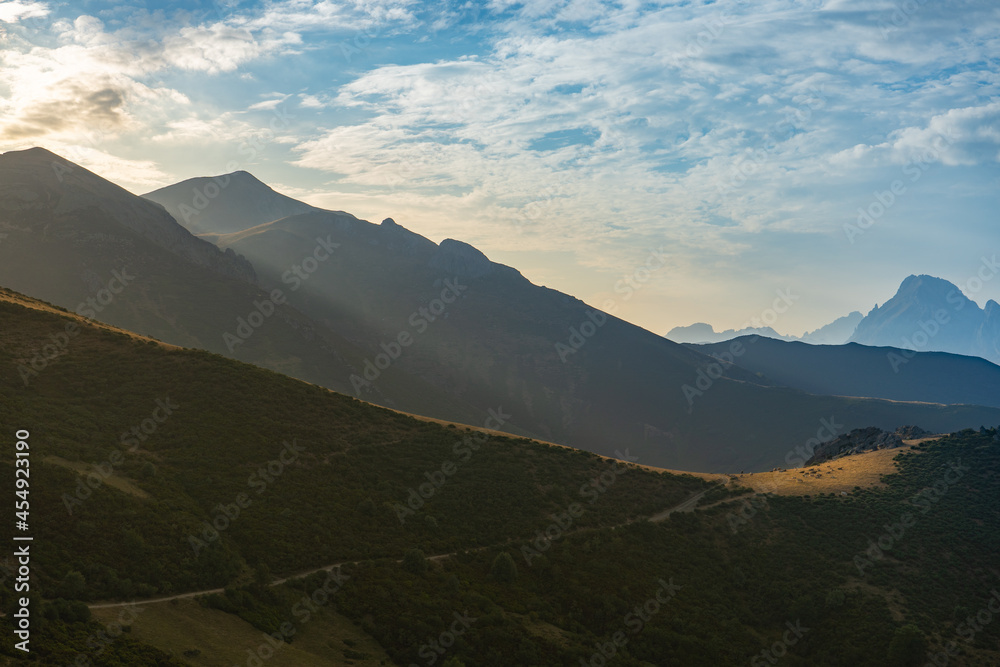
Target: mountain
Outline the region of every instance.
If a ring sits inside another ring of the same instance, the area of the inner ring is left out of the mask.
[[[141,195],[146,199],[156,202],[164,207],[174,219],[196,234],[211,231],[218,233],[238,232],[253,226],[286,217],[319,210],[309,205],[276,192],[246,171],[239,171],[228,174],[212,177],[196,177]],[[225,191],[225,207],[216,207],[216,200]],[[209,226],[201,222],[210,215],[212,220]]]
[[[85,315],[184,347],[196,347],[231,356],[345,392],[350,389],[349,376],[369,353],[287,305],[285,293],[261,287],[251,264],[244,258],[193,236],[159,205],[132,194],[97,175],[42,148],[0,154],[0,234],[0,284]],[[487,408],[471,407],[412,377],[388,374],[384,381],[402,395],[411,411],[432,411],[443,417],[481,423]]]
[[[806,332],[800,337],[780,334],[770,327],[749,327],[737,330],[732,329],[716,332],[710,324],[700,323],[673,328],[665,335],[669,340],[679,343],[692,343],[696,344],[725,342],[743,336],[760,336],[783,341],[800,341],[812,344],[842,344],[850,338],[857,324],[863,317],[860,312],[855,311],[811,332]]]
[[[902,282],[896,294],[881,306],[876,305],[858,325],[850,341],[872,346],[893,346],[915,351],[939,351],[980,357],[1000,364],[1000,304],[990,299],[984,309],[964,295],[960,289],[949,281],[926,275],[911,275]]]
[[[236,192],[224,188],[202,214],[199,224],[217,244],[251,260],[263,284],[287,289],[290,304],[370,354],[351,371],[349,392],[362,399],[416,412],[384,378],[394,373],[417,378],[458,402],[487,409],[501,406],[521,433],[607,455],[627,446],[648,465],[697,470],[763,469],[786,463],[788,452],[814,436],[832,417],[845,428],[872,426],[891,429],[912,422],[941,432],[992,421],[993,409],[819,397],[773,384],[733,364],[724,364],[609,315],[566,294],[532,284],[514,269],[491,261],[477,249],[454,238],[435,243],[388,219],[377,225],[342,212],[312,211],[226,233],[241,209]],[[443,418],[438,409],[420,413]]]
[[[839,345],[847,342],[864,316],[858,311],[853,311],[849,314],[841,317],[828,324],[813,331],[804,333],[799,340],[806,343],[821,345]]]
[[[937,352],[913,352],[891,347],[874,347],[851,343],[844,345],[809,345],[804,343],[780,341],[758,336],[736,338],[744,351],[736,360],[737,364],[778,384],[817,394],[881,398],[901,401],[1000,406],[1000,367],[981,358]],[[729,342],[690,346],[712,356],[729,355]]]
[[[810,469],[740,476],[675,474],[491,431],[414,418],[215,354],[169,346],[0,288],[0,418],[25,445],[0,449],[0,474],[9,480],[30,461],[30,536],[28,566],[11,552],[0,558],[0,577],[13,583],[18,567],[31,567],[30,592],[0,585],[0,663],[19,665],[327,665],[430,664],[479,666],[608,664],[707,667],[785,662],[801,666],[918,664],[951,648],[950,664],[999,664],[1000,625],[982,619],[995,602],[997,537],[1000,533],[1000,435],[997,429],[968,430],[931,442],[842,459]],[[18,378],[17,365],[60,331],[69,345],[27,387]],[[29,610],[31,655],[15,649],[21,608]]]
[[[6,153],[0,159],[0,234],[0,283],[85,315],[181,346],[203,348],[406,412],[480,425],[493,413],[506,415],[503,430],[609,455],[628,446],[646,464],[694,470],[764,469],[786,463],[792,451],[831,423],[844,428],[872,426],[888,429],[911,423],[939,432],[998,421],[992,408],[920,404],[815,396],[774,384],[730,363],[722,363],[602,312],[570,296],[531,284],[514,269],[492,262],[476,249],[455,239],[436,244],[387,219],[378,226],[340,212],[312,211],[217,237],[225,252],[189,235],[159,204],[142,199],[51,153],[37,150]],[[224,188],[202,212],[204,226],[217,215],[231,222],[250,192]],[[35,380],[33,365],[45,367],[45,341],[40,341],[38,356],[24,359],[19,370],[28,385]]]
[[[731,329],[715,332],[712,325],[705,323],[697,323],[687,326],[675,327],[666,334],[666,338],[677,343],[711,343],[724,342],[742,336],[757,335],[780,340],[791,340],[794,338],[780,334],[770,327],[749,327],[737,330]]]

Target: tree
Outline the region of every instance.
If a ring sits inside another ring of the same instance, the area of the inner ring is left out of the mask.
[[[255,583],[261,587],[266,587],[272,581],[272,575],[267,563],[260,562],[256,565],[254,574],[255,576]]]
[[[513,558],[508,552],[504,551],[497,555],[492,564],[491,571],[491,575],[496,581],[504,583],[511,583],[517,580],[518,575],[517,566]]]
[[[66,575],[61,583],[59,590],[60,594],[67,599],[80,599],[86,591],[86,581],[84,575],[75,570],[71,570]]]
[[[428,564],[424,552],[419,549],[412,548],[407,550],[404,554],[402,561],[403,568],[415,574],[422,574],[427,570]]]
[[[913,624],[907,624],[897,629],[888,649],[888,663],[894,667],[916,667],[923,663],[927,648],[927,642],[921,630]]]

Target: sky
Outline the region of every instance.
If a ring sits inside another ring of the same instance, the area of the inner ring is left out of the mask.
[[[996,257],[1000,250],[1000,6],[993,0],[721,0],[717,2],[562,0],[421,3],[412,0],[144,2],[14,0],[0,3],[0,151],[45,147],[139,194],[188,178],[245,170],[289,196],[376,222],[386,217],[434,241],[456,238],[519,270],[533,282],[566,292],[657,333],[698,321],[735,329],[763,316],[780,333],[796,335],[889,299],[907,274],[929,274],[950,280],[981,305],[1000,296]]]

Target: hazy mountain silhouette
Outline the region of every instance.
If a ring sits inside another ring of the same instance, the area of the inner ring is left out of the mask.
[[[818,397],[792,389],[767,387],[768,381],[733,365],[720,366],[708,357],[604,313],[568,295],[530,283],[514,269],[493,262],[472,246],[450,238],[436,244],[387,219],[378,226],[343,212],[313,211],[253,226],[238,224],[241,198],[269,197],[270,188],[258,195],[226,187],[199,216],[203,236],[248,258],[266,285],[301,287],[289,295],[290,303],[371,354],[351,372],[351,392],[361,398],[410,410],[383,377],[388,371],[414,375],[457,399],[485,409],[501,405],[514,424],[537,437],[609,455],[627,445],[645,463],[702,470],[764,467],[783,463],[787,450],[815,435],[823,420],[833,416],[847,428],[876,425],[887,429],[914,422],[942,430],[983,423],[975,409]],[[451,284],[461,285],[461,294],[431,317],[421,313]],[[182,201],[190,187],[180,184],[157,191],[161,201]],[[320,238],[338,246],[323,262],[311,261]]]
[[[805,333],[799,338],[802,342],[819,345],[839,345],[848,341],[864,315],[858,311],[853,311],[847,315],[839,318],[830,323],[811,332]]]
[[[254,269],[246,259],[193,236],[159,205],[137,196],[83,168],[45,150],[39,148],[0,154],[0,234],[0,284],[88,316],[181,346],[202,348],[343,391],[349,391],[348,374],[369,354],[282,301],[290,291],[287,285],[279,299],[257,283]],[[411,376],[387,373],[384,383],[405,398],[409,410],[427,410],[465,420],[480,420],[485,411],[465,407],[464,403]]]
[[[854,343],[843,345],[815,345],[751,336],[738,339],[746,351],[735,360],[742,368],[761,374],[776,383],[816,394],[883,398],[904,401],[1000,406],[1000,367],[981,358],[937,352],[911,353],[898,348],[865,346]],[[729,342],[690,346],[695,349],[714,355],[728,353]]]
[[[860,312],[855,311],[811,332],[807,332],[800,337],[780,334],[771,327],[748,327],[737,330],[731,329],[715,332],[711,324],[698,323],[687,326],[675,327],[665,335],[669,340],[680,343],[692,343],[697,344],[722,342],[743,336],[760,336],[783,341],[799,341],[812,344],[842,344],[850,338],[857,324],[863,317]]]
[[[259,224],[290,216],[319,210],[309,205],[276,192],[246,171],[238,171],[222,176],[193,178],[141,195],[147,199],[159,203],[179,222],[194,233],[207,232],[224,233],[237,232]],[[215,202],[222,192],[226,192],[225,207],[215,211]],[[211,215],[211,225],[205,226],[201,220]]]
[[[983,309],[963,294],[961,290],[949,281],[926,275],[911,275],[904,280],[895,295],[881,306],[875,306],[858,325],[850,341],[867,345],[890,346],[919,351],[940,351],[981,357],[1000,364],[1000,304],[990,299]]]

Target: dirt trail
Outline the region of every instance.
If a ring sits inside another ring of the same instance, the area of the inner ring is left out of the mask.
[[[675,512],[692,512],[696,509],[704,509],[766,493],[782,495],[801,495],[824,492],[851,492],[855,486],[882,486],[881,476],[895,472],[896,464],[892,459],[901,452],[910,450],[913,445],[935,438],[926,438],[916,441],[907,441],[903,448],[876,451],[840,459],[807,468],[785,470],[778,472],[752,473],[733,476],[739,485],[751,488],[754,492],[722,499],[699,507],[700,500],[710,489],[699,492],[672,507],[650,516],[647,520],[654,523],[662,522]],[[90,604],[88,608],[97,609],[152,604],[224,592],[224,587],[129,602],[110,602]],[[363,560],[344,561],[315,568],[274,580],[268,585],[275,586],[348,564],[357,564]],[[479,551],[511,544],[513,539],[499,544],[465,549],[460,551]],[[427,556],[428,560],[441,560],[456,555],[459,551]],[[731,481],[732,477],[725,475],[710,475],[713,481]],[[567,531],[564,535],[600,529],[588,527]],[[635,523],[634,519],[608,528],[614,528]]]

